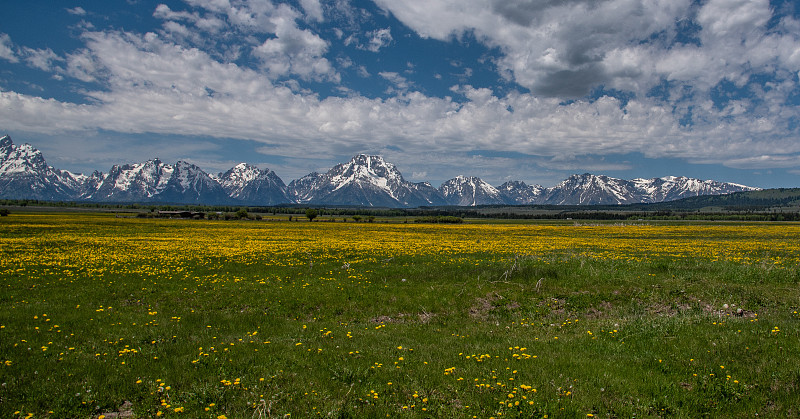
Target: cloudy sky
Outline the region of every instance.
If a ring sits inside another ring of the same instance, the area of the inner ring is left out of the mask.
[[[112,164],[138,162],[157,157],[169,163],[185,159],[214,174],[243,161],[276,171],[286,183],[313,171],[324,171],[358,153],[380,154],[397,165],[407,180],[440,183],[459,174],[478,176],[496,185],[511,179],[551,186],[571,174],[588,172],[630,179],[682,175],[768,187],[800,187],[800,5],[792,0],[283,0],[63,1],[33,7],[31,2],[5,2],[0,30],[0,132],[41,149],[50,165],[78,172],[108,171]]]

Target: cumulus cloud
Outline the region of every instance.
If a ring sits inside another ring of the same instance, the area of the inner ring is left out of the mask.
[[[2,33],[0,36],[0,58],[4,59],[13,63],[20,62],[16,55],[13,48],[13,44],[9,35]]]
[[[713,106],[694,111],[710,122],[684,128],[675,117],[672,107],[647,98],[630,100],[625,104],[610,96],[591,101],[580,100],[564,106],[556,100],[515,92],[499,97],[489,89],[460,86],[454,89],[469,100],[460,104],[449,98],[434,98],[418,92],[398,93],[395,97],[370,99],[360,96],[319,98],[275,84],[258,71],[220,62],[200,50],[172,44],[151,33],[143,35],[120,32],[97,32],[85,34],[88,50],[80,56],[90,60],[95,69],[102,69],[108,84],[106,89],[89,92],[92,102],[82,105],[59,102],[11,92],[0,93],[1,125],[9,129],[39,130],[51,132],[67,130],[105,130],[250,139],[271,144],[292,144],[279,152],[302,157],[310,146],[322,153],[358,152],[398,143],[404,150],[419,149],[435,153],[487,149],[543,156],[568,156],[638,153],[653,157],[709,158],[725,161],[756,153],[769,154],[778,146],[786,153],[800,153],[800,145],[791,138],[775,138],[797,111],[726,121]],[[380,76],[400,85],[405,79],[396,73],[384,72]],[[48,124],[35,123],[47,114]]]
[[[339,76],[327,59],[323,57],[328,48],[328,42],[308,30],[302,30],[282,20],[277,22],[276,37],[267,40],[253,50],[254,55],[261,59],[263,66],[274,76],[279,76],[291,74],[295,74],[304,79],[317,79],[338,80]]]
[[[712,39],[718,39],[722,38],[736,42],[747,38],[752,34],[758,34],[772,16],[769,0],[711,0],[704,4],[697,16],[697,21],[703,28],[702,33],[705,43]]]
[[[450,89],[460,98],[430,96],[417,91],[411,74],[374,70],[393,86],[389,97],[367,97],[337,85],[344,97],[322,96],[304,89],[299,80],[339,82],[340,77],[326,57],[332,45],[302,21],[315,18],[315,2],[300,2],[305,14],[285,4],[275,5],[268,1],[187,0],[188,11],[177,11],[160,4],[153,15],[164,22],[160,32],[136,33],[113,30],[84,32],[84,47],[60,57],[49,49],[16,48],[8,35],[0,35],[0,57],[100,85],[86,92],[86,103],[79,104],[0,90],[0,124],[4,129],[49,134],[103,130],[116,132],[213,137],[253,140],[265,145],[269,153],[306,160],[309,148],[326,155],[347,156],[367,150],[380,150],[410,173],[441,173],[438,163],[464,168],[465,157],[477,175],[497,179],[507,166],[548,177],[548,170],[566,170],[577,167],[620,170],[628,168],[624,163],[591,160],[584,156],[642,154],[649,158],[674,157],[744,168],[795,167],[800,149],[796,125],[800,111],[792,102],[800,63],[797,21],[788,17],[769,26],[769,5],[763,1],[712,0],[692,9],[687,0],[515,1],[378,0],[379,4],[421,35],[446,40],[469,35],[499,51],[495,64],[532,93],[511,89],[505,94],[463,83]],[[196,34],[218,32],[231,50],[260,59],[256,65],[247,65],[220,54]],[[675,23],[679,18],[697,21],[699,42],[674,42]],[[750,92],[752,97],[724,100],[712,97],[711,91],[722,79]],[[610,96],[585,98],[586,92],[599,86],[634,92],[625,100]],[[368,33],[379,51],[392,40],[388,27]],[[787,73],[759,86],[748,82],[758,72]],[[469,155],[479,150],[524,155],[525,160]],[[341,57],[337,64],[368,77],[366,67]],[[731,16],[713,15],[731,5]]]
[[[323,10],[319,0],[300,0],[301,6],[304,10],[308,19],[319,22],[323,21]]]
[[[598,1],[576,0],[559,1],[495,0],[411,0],[407,1],[375,0],[379,5],[422,36],[445,40],[473,34],[479,41],[502,51],[497,63],[499,70],[539,95],[578,98],[586,95],[599,86],[628,90],[643,97],[664,79],[684,82],[706,91],[725,79],[745,84],[751,75],[763,71],[771,73],[780,67],[796,73],[800,55],[797,46],[800,41],[796,20],[786,17],[777,26],[766,29],[772,14],[768,0],[713,0],[698,6],[687,0],[610,0]],[[690,22],[699,28],[698,45],[681,43],[678,37],[678,27]]]
[[[186,19],[193,20],[199,18],[196,14],[192,14],[187,12],[176,12],[172,11],[168,5],[164,4],[159,4],[154,11],[153,16],[157,18],[171,20],[182,19]]]
[[[309,29],[300,28],[298,23],[303,17],[300,11],[286,4],[276,5],[269,1],[244,1],[230,2],[223,0],[208,2],[186,0],[196,10],[176,11],[164,4],[158,5],[153,13],[154,17],[164,20],[162,35],[179,44],[187,43],[203,50],[214,50],[217,55],[220,48],[228,51],[218,57],[230,61],[238,59],[243,49],[260,61],[262,66],[272,78],[299,76],[302,80],[337,81],[341,78],[325,56],[329,46],[328,42]],[[300,3],[310,21],[322,21],[322,8],[318,0],[305,0]]]
[[[226,23],[218,16],[211,14],[206,14],[202,16],[198,12],[176,11],[171,10],[166,4],[159,4],[156,8],[153,14],[154,17],[165,20],[165,25],[177,24],[178,21],[184,21],[194,26],[202,32],[213,33],[218,33],[226,27]]]
[[[497,63],[502,71],[506,71],[513,75],[515,81],[539,94],[553,96],[570,96],[577,97],[587,94],[592,87],[609,80],[609,72],[614,73],[603,60],[609,51],[646,41],[654,33],[672,30],[675,20],[687,12],[688,0],[667,0],[643,2],[624,0],[609,0],[597,2],[579,0],[534,2],[518,0],[500,1],[471,1],[463,2],[452,0],[394,2],[387,0],[377,0],[379,4],[421,35],[444,40],[472,33],[480,40],[490,46],[500,48],[503,54]]]

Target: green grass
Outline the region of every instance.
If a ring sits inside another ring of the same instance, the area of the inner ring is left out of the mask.
[[[169,222],[161,220],[123,220],[100,216],[20,218],[10,216],[0,224],[4,237],[0,281],[0,417],[86,418],[123,412],[138,417],[265,417],[545,417],[773,417],[800,416],[800,314],[800,269],[690,258],[631,261],[596,259],[572,252],[521,256],[474,253],[458,255],[394,256],[326,249],[323,242],[294,260],[263,253],[242,258],[236,251],[197,255],[181,251],[186,229],[220,228],[232,235],[254,223]],[[132,240],[166,242],[179,258],[148,254],[126,260],[112,257],[125,254]],[[92,263],[78,263],[81,252],[97,252]],[[26,252],[40,252],[42,263],[33,262]],[[93,238],[119,236],[117,244]],[[330,228],[351,228],[342,223]]]

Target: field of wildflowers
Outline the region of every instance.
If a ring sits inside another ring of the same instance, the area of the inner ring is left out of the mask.
[[[125,219],[102,214],[18,214],[0,219],[0,417],[104,418],[125,417],[247,418],[294,417],[741,417],[800,416],[800,249],[798,224],[490,224],[428,225],[398,223],[233,222]]]

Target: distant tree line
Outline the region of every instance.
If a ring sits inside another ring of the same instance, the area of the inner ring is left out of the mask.
[[[459,224],[464,222],[463,218],[452,216],[425,216],[414,219],[414,223],[434,223],[455,224]]]
[[[776,222],[781,221],[800,221],[800,212],[772,213],[761,213],[743,212],[721,213],[706,212],[704,213],[677,213],[670,215],[649,215],[637,217],[650,220],[693,220],[716,221],[772,221]]]
[[[574,220],[659,220],[800,221],[800,207],[798,203],[798,189],[761,191],[720,196],[703,196],[667,203],[608,206],[557,206],[553,205],[515,206],[443,207],[393,208],[339,207],[289,205],[267,206],[193,205],[189,204],[60,202],[33,200],[0,200],[0,206],[75,208],[118,210],[137,212],[137,217],[156,216],[159,211],[187,211],[206,214],[209,219],[262,219],[262,214],[285,215],[296,221],[302,218],[329,222],[340,216],[345,222],[349,216],[356,222],[363,220],[373,222],[376,217],[404,217],[415,222],[462,222],[465,218]]]

